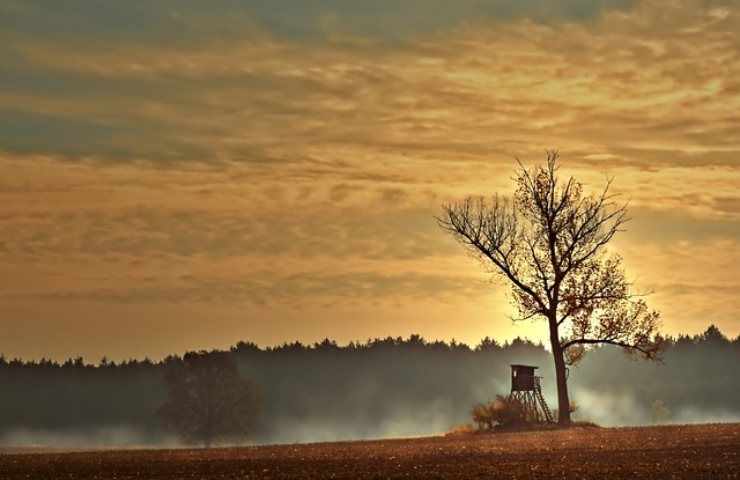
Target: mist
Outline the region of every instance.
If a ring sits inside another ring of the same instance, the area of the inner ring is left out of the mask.
[[[469,423],[471,406],[510,392],[510,363],[538,364],[545,396],[551,408],[557,408],[552,356],[543,346],[519,339],[502,345],[488,339],[473,348],[457,343],[429,342],[415,335],[407,339],[391,338],[340,346],[328,340],[308,347],[297,343],[264,349],[243,341],[230,349],[243,375],[255,381],[261,389],[262,403],[252,444],[287,443],[417,436],[444,434],[457,424]],[[61,365],[51,362],[0,361],[0,445],[96,448],[100,447],[179,446],[178,438],[166,431],[155,410],[165,401],[164,373],[175,357],[160,362],[134,361],[118,364],[86,365],[79,359]],[[738,365],[740,360],[740,339],[729,340],[712,326],[702,336],[668,339],[663,363],[634,361],[613,347],[595,348],[580,365],[569,370],[570,397],[580,406],[573,418],[592,421],[604,427],[668,423],[740,422]]]
[[[111,446],[132,448],[151,445],[174,447],[182,445],[175,436],[162,431],[154,434],[125,425],[104,425],[102,426],[75,428],[69,428],[62,430],[50,430],[19,428],[3,432],[0,436],[0,445],[22,446],[29,447],[51,447],[63,449],[86,449],[105,448]]]

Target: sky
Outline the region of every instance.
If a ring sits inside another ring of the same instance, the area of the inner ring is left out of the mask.
[[[418,333],[427,338],[477,343],[482,337],[547,339],[544,322],[511,322],[513,310],[507,286],[496,283],[434,222],[442,204],[472,195],[511,194],[515,156],[531,166],[545,159],[545,149],[559,149],[563,172],[598,190],[611,175],[633,219],[609,248],[621,255],[634,288],[651,292],[650,306],[661,311],[665,334],[699,333],[713,322],[731,337],[740,334],[740,11],[738,1],[443,0],[210,0],[112,1],[0,0],[0,350],[7,357],[157,358],[194,349],[224,348],[244,339],[265,346],[296,340],[310,343],[328,337],[341,342]]]

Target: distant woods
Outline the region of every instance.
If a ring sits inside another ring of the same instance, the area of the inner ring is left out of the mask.
[[[501,343],[489,338],[472,347],[458,342],[429,342],[416,335],[405,339],[389,338],[340,346],[328,340],[311,345],[289,343],[265,349],[242,341],[228,351],[205,354],[233,358],[242,376],[258,384],[262,399],[260,411],[253,417],[253,442],[286,442],[444,433],[451,425],[469,421],[470,406],[492,400],[497,393],[508,392],[510,363],[539,364],[544,392],[550,402],[556,390],[550,354],[541,346],[522,339]],[[175,441],[157,410],[168,401],[166,376],[183,358],[173,356],[156,363],[148,360],[113,362],[106,359],[93,366],[78,358],[65,362],[12,360],[0,358],[0,443],[39,442],[69,438],[74,442],[89,444],[102,429],[114,432],[104,441],[137,444]],[[736,365],[740,364],[740,338],[729,339],[712,326],[702,336],[667,338],[663,364],[633,362],[612,347],[595,348],[581,363],[573,380],[578,392],[573,398],[581,407],[576,415],[603,425],[633,423],[704,421],[740,418],[737,400],[740,394]]]

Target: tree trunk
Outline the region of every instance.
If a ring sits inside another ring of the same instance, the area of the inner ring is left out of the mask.
[[[571,422],[570,413],[570,405],[567,382],[565,361],[563,355],[563,350],[560,345],[557,322],[556,318],[548,318],[549,322],[551,347],[554,359],[555,366],[556,380],[558,399],[558,423],[565,426]]]
[[[553,353],[555,364],[556,378],[558,398],[558,423],[565,426],[571,422],[570,413],[570,403],[569,398],[565,364],[563,356],[563,350],[558,346],[553,346]]]

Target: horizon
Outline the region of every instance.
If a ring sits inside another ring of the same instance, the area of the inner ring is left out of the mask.
[[[129,362],[142,362],[149,361],[155,364],[159,364],[171,357],[181,358],[185,353],[205,353],[234,351],[241,344],[255,347],[262,352],[274,351],[283,348],[298,345],[307,350],[315,350],[327,342],[340,349],[347,349],[352,345],[361,348],[371,346],[372,344],[389,340],[409,343],[414,337],[426,346],[441,344],[449,347],[454,346],[477,352],[486,340],[493,342],[500,348],[506,348],[518,342],[539,348],[546,352],[551,353],[551,347],[545,342],[517,336],[510,339],[503,339],[487,336],[482,338],[475,342],[463,342],[453,339],[426,338],[417,333],[412,333],[406,336],[396,336],[374,337],[363,340],[358,339],[341,342],[325,337],[312,342],[302,342],[298,340],[287,340],[280,343],[264,345],[245,339],[239,340],[226,347],[218,348],[209,348],[170,353],[161,357],[134,357],[112,358],[105,355],[96,361],[77,355],[65,358],[52,358],[48,357],[30,358],[8,357],[0,350],[0,358],[6,362],[21,362],[25,364],[46,361],[61,365],[81,358],[84,366],[96,367],[101,366],[104,359],[110,364],[123,364]],[[740,341],[740,335],[733,337],[728,335],[713,324],[709,324],[705,330],[697,334],[681,333],[674,335],[666,335],[662,338],[672,343],[681,339],[688,339],[694,341],[701,338],[715,329],[725,340],[731,343]],[[591,349],[609,348],[609,345],[601,346],[596,345]]]

